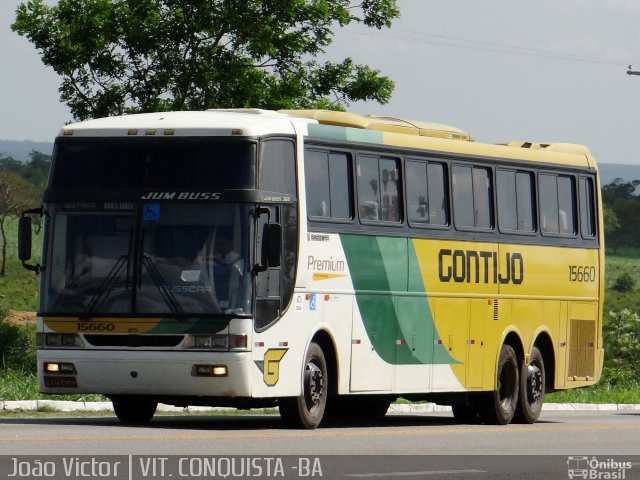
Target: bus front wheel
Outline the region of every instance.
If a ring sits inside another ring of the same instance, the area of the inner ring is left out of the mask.
[[[114,411],[119,420],[126,424],[141,424],[150,421],[154,415],[157,408],[158,403],[143,397],[127,396],[119,396],[111,398]]]
[[[520,383],[519,380],[519,369],[517,357],[513,348],[509,345],[503,345],[500,352],[497,370],[497,387],[495,391],[489,393],[485,398],[481,412],[481,416],[485,423],[507,425],[514,417],[518,400]]]
[[[303,393],[300,397],[284,398],[280,399],[279,404],[280,415],[286,427],[314,429],[319,426],[323,418],[327,402],[328,390],[328,384],[327,366],[324,354],[321,347],[314,342],[309,345],[305,358],[303,377]]]

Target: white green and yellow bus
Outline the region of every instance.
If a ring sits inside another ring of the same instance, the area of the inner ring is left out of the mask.
[[[158,404],[228,406],[243,408],[278,406],[286,425],[315,429],[325,417],[380,417],[397,397],[452,405],[454,417],[461,422],[532,423],[538,419],[546,392],[597,383],[602,367],[603,235],[598,170],[587,148],[574,144],[515,142],[498,145],[477,143],[468,133],[452,127],[397,119],[317,110],[275,112],[249,109],[142,114],[93,120],[65,126],[55,141],[51,172],[42,207],[26,213],[21,222],[20,258],[27,267],[42,272],[37,327],[40,390],[47,393],[99,393],[111,398],[117,416],[124,422],[150,421]],[[44,245],[41,265],[30,265],[31,216],[44,215]]]

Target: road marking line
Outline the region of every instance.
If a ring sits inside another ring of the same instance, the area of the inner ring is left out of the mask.
[[[390,430],[382,429],[373,431],[365,430],[337,431],[333,429],[305,431],[246,432],[234,433],[230,432],[212,433],[184,433],[171,435],[163,428],[162,433],[152,434],[105,435],[98,433],[94,436],[82,435],[68,435],[8,436],[0,436],[0,443],[5,442],[70,441],[113,441],[170,440],[255,439],[318,437],[375,437],[433,435],[465,433],[508,433],[531,432],[578,431],[633,430],[640,430],[640,424],[584,425],[533,425],[488,426],[463,428],[451,428],[435,427],[415,428],[404,430]]]

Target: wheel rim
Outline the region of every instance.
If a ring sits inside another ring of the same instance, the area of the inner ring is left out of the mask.
[[[320,404],[324,395],[324,377],[321,368],[317,365],[313,359],[307,363],[305,370],[304,394],[306,407],[310,411],[311,411]]]
[[[528,399],[530,404],[533,404],[540,400],[542,396],[544,387],[543,382],[543,378],[542,371],[537,364],[529,364],[527,371],[527,393]]]

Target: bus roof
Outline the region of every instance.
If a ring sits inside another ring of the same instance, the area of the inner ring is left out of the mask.
[[[292,117],[273,111],[254,109],[227,109],[220,110],[165,112],[135,114],[102,118],[66,125],[58,135],[63,136],[165,136],[256,136],[272,133],[277,133],[293,135],[295,131],[292,122]]]
[[[67,125],[60,131],[60,136],[104,137],[115,136],[257,136],[269,134],[279,134],[294,135],[298,129],[310,132],[312,136],[443,152],[447,153],[480,156],[596,168],[594,160],[585,146],[566,143],[550,143],[516,140],[503,144],[487,144],[475,142],[472,135],[456,127],[428,122],[370,115],[366,116],[345,112],[322,110],[287,110],[275,111],[256,109],[217,109],[215,110],[147,113],[103,118]]]
[[[472,135],[456,127],[419,121],[398,119],[393,117],[371,116],[364,116],[351,113],[322,110],[286,110],[281,112],[296,116],[317,120],[324,128],[309,127],[314,136],[368,143],[375,143],[400,147],[422,149],[455,154],[461,154],[490,157],[497,159],[522,160],[543,163],[569,165],[596,169],[596,164],[587,147],[571,143],[531,142],[516,140],[503,144],[492,144],[476,143]]]
[[[453,126],[421,121],[401,119],[393,117],[369,115],[363,116],[346,112],[323,110],[281,110],[281,112],[301,117],[315,119],[322,124],[339,126],[392,132],[404,134],[458,140],[473,141],[473,137],[468,133]]]

